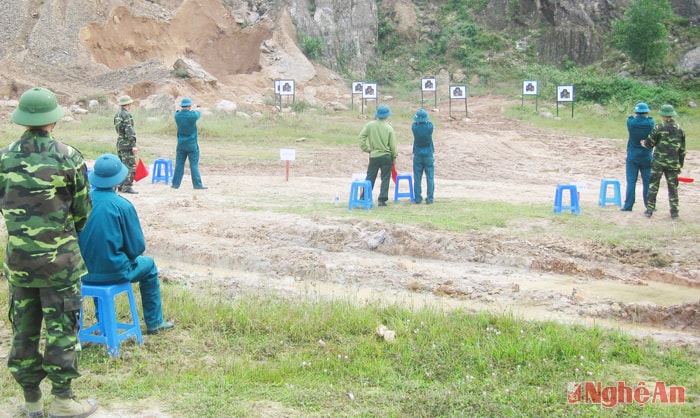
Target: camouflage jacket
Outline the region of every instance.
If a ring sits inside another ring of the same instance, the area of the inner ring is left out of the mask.
[[[126,109],[122,108],[114,117],[114,123],[115,129],[118,135],[117,144],[117,150],[130,150],[136,146],[136,133],[135,133],[133,117]]]
[[[686,154],[686,140],[685,133],[677,122],[671,119],[655,125],[647,140],[649,146],[654,148],[652,162],[652,166],[669,170],[679,170],[683,167]]]
[[[0,150],[0,204],[8,235],[3,269],[5,276],[12,285],[20,287],[51,287],[75,284],[86,272],[85,264],[80,252],[77,233],[85,226],[92,206],[86,174],[86,168],[82,155],[75,149],[53,139],[49,132],[41,130],[27,130],[18,141],[12,143]]]

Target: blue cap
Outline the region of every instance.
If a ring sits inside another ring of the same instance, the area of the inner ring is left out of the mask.
[[[181,107],[185,107],[192,106],[193,103],[191,99],[187,97],[186,97],[184,98],[183,98],[180,104]]]
[[[414,117],[414,121],[418,123],[424,123],[428,121],[429,120],[429,116],[427,112],[423,109],[419,109],[416,113]]]
[[[383,105],[378,107],[375,114],[375,118],[380,119],[384,119],[388,118],[392,114],[390,110],[386,105]]]
[[[634,113],[642,114],[646,113],[650,113],[650,109],[648,105],[645,103],[641,102],[637,104],[634,110]]]

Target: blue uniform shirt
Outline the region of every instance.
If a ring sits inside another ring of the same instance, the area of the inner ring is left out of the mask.
[[[640,142],[646,139],[654,127],[655,123],[653,117],[649,117],[637,114],[633,116],[628,116],[627,125],[629,135],[628,139],[627,148],[628,153],[633,154],[647,154],[651,157],[651,150],[644,148]]]
[[[85,227],[78,235],[81,251],[88,269],[88,275],[82,279],[94,282],[113,282],[125,279],[125,272],[130,269],[134,259],[145,251],[145,240],[136,210],[131,202],[119,195],[112,189],[99,188],[92,191],[93,209]]]
[[[198,133],[196,123],[199,118],[200,118],[201,114],[199,110],[181,110],[176,112],[174,117],[177,127],[178,148],[184,151],[193,151],[197,148]]]

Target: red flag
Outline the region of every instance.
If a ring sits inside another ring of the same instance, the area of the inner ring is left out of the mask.
[[[396,184],[396,179],[398,174],[395,166],[396,165],[392,165],[392,179]]]
[[[148,169],[143,162],[139,157],[139,159],[137,163],[134,178],[135,181],[138,181],[142,179],[148,177],[149,173]]]

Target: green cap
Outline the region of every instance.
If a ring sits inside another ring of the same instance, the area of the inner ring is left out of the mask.
[[[666,105],[662,105],[658,113],[662,116],[667,116],[671,117],[673,116],[677,116],[677,114],[672,105],[668,104],[664,104]]]
[[[46,88],[35,87],[23,93],[19,101],[18,107],[12,114],[12,121],[23,126],[36,127],[49,125],[58,121],[64,116],[64,110],[58,103],[55,94]]]

